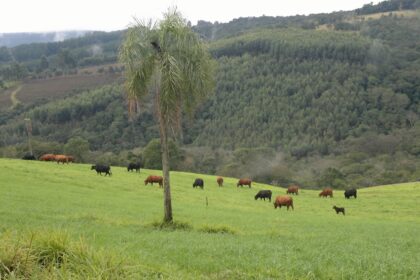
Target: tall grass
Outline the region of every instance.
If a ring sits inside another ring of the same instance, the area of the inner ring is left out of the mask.
[[[126,279],[139,273],[139,269],[135,266],[129,265],[126,259],[122,256],[108,251],[98,250],[94,250],[85,243],[82,239],[75,242],[69,240],[69,235],[65,232],[34,232],[24,235],[18,235],[17,233],[7,232],[0,235],[0,279],[107,279]]]

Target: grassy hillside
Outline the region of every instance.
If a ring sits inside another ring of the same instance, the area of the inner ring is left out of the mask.
[[[143,181],[148,174],[160,174],[160,171],[142,170],[140,174],[129,173],[123,168],[112,167],[113,177],[98,176],[85,164],[59,165],[52,163],[0,159],[0,209],[2,220],[0,227],[0,240],[11,233],[65,231],[75,240],[81,237],[96,250],[101,250],[129,259],[136,271],[133,278],[147,271],[155,273],[153,277],[193,279],[265,279],[269,278],[300,279],[415,279],[420,277],[419,261],[420,233],[419,203],[420,183],[412,183],[371,188],[359,190],[359,199],[344,200],[343,191],[337,191],[333,199],[318,198],[318,191],[304,190],[295,199],[295,211],[274,210],[272,203],[254,200],[253,196],[260,189],[272,189],[274,196],[285,193],[284,189],[255,183],[251,189],[236,187],[234,178],[226,178],[224,188],[217,187],[214,176],[172,172],[172,192],[175,219],[186,224],[182,230],[162,230],[151,225],[162,218],[162,190],[155,186],[144,186]],[[195,177],[201,177],[206,181],[204,190],[191,188]],[[331,209],[333,205],[346,207],[347,216],[338,215]],[[229,233],[210,233],[215,231],[226,231]]]

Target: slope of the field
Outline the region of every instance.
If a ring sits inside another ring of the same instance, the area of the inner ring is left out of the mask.
[[[317,191],[302,190],[299,196],[294,196],[295,211],[274,210],[272,203],[253,200],[258,189],[272,189],[274,196],[285,193],[284,189],[255,183],[251,188],[236,188],[236,179],[226,177],[224,188],[217,187],[214,176],[175,172],[171,175],[173,206],[175,220],[190,223],[191,229],[170,231],[157,229],[151,226],[153,222],[161,220],[163,208],[162,190],[155,186],[144,186],[143,181],[147,175],[161,172],[142,169],[141,174],[129,173],[124,168],[112,167],[113,177],[98,176],[89,166],[80,164],[60,165],[53,163],[0,159],[0,210],[1,216],[0,235],[7,231],[66,230],[75,238],[82,236],[95,248],[117,252],[143,267],[160,273],[163,278],[262,279],[415,279],[420,278],[420,220],[419,213],[420,183],[410,183],[398,185],[361,189],[357,199],[344,200],[342,191],[337,191],[332,199],[319,199]],[[206,181],[204,190],[191,188],[195,177],[201,177]],[[225,227],[234,233],[206,233],[205,226],[212,228]],[[346,207],[346,216],[338,215],[331,209],[333,205]]]

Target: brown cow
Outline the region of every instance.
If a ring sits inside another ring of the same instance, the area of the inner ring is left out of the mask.
[[[299,187],[296,185],[293,185],[289,186],[286,192],[288,194],[294,194],[298,195]]]
[[[150,183],[153,185],[153,183],[159,183],[159,186],[162,187],[163,181],[163,177],[161,176],[157,176],[152,175],[148,176],[144,182],[146,186],[149,182]]]
[[[245,185],[249,186],[250,189],[251,187],[252,180],[250,179],[240,179],[237,184],[237,187],[241,186],[242,188],[244,184]]]
[[[294,209],[293,202],[293,198],[289,196],[285,195],[281,196],[277,196],[275,201],[274,204],[274,208],[276,209],[277,207],[281,208],[281,206],[286,206],[288,211],[290,206],[291,207],[293,211]]]
[[[223,185],[223,181],[224,183],[223,177],[219,177],[221,176],[217,177],[217,182],[219,187],[222,187]]]
[[[326,197],[330,196],[332,199],[333,195],[333,190],[330,188],[326,188],[321,191],[323,192],[320,192],[319,197]]]
[[[73,156],[67,156],[68,162],[73,162],[71,163],[75,162],[75,157]]]
[[[69,160],[68,162],[68,157],[65,155],[55,155],[55,160],[57,163],[58,165],[60,162],[64,164],[65,163],[67,163],[68,165]]]
[[[55,161],[55,155],[53,154],[46,154],[42,155],[39,159],[39,160],[44,161]]]

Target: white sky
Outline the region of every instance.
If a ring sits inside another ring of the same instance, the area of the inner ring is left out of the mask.
[[[195,24],[199,20],[227,22],[235,18],[251,16],[282,16],[328,12],[343,10],[350,10],[361,7],[367,3],[380,1],[366,0],[242,0],[238,1],[220,0],[208,0],[204,1],[196,0],[121,0],[115,1],[101,0],[2,0],[0,7],[0,33],[17,32],[34,32],[68,30],[101,30],[108,31],[124,29],[131,23],[134,16],[140,19],[159,19],[166,10],[170,7],[176,6],[183,16]]]

